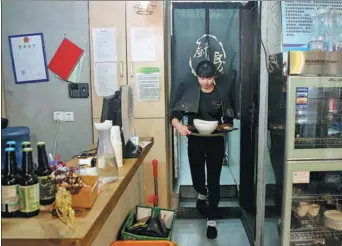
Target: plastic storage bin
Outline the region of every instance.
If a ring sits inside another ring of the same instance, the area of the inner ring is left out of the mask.
[[[115,241],[117,242],[113,242],[110,246],[177,246],[177,244],[172,242],[164,241]]]
[[[121,238],[124,240],[135,240],[142,241],[140,240],[149,241],[171,241],[174,223],[174,222],[176,218],[176,210],[164,209],[157,207],[153,207],[137,206],[137,208],[132,211],[125,223],[123,228],[121,232]],[[126,230],[127,227],[132,224],[134,218],[138,207],[147,208],[152,209],[152,214],[154,214],[159,215],[159,214],[161,210],[166,211],[170,211],[174,213],[171,225],[169,234],[167,238],[154,237],[144,236],[133,234],[127,231]]]
[[[16,143],[16,156],[18,164],[18,165],[21,169],[22,155],[21,143],[25,141],[30,141],[30,130],[28,127],[22,126],[17,126],[13,127],[10,127],[3,129],[2,128],[1,145],[2,156],[4,156],[4,151],[6,147],[6,142],[9,141],[15,141]],[[4,158],[2,158],[2,167],[4,167]]]

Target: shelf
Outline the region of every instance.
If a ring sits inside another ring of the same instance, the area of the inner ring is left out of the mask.
[[[322,225],[322,219],[320,218],[316,220],[314,219],[312,220],[308,218],[304,218],[306,219],[300,219],[300,224],[301,222],[302,226],[303,227],[295,229],[291,229],[290,236],[290,240],[291,244],[296,245],[317,245],[312,243],[314,240],[325,239],[325,240],[329,239],[333,239],[338,240],[342,242],[342,231],[339,231],[333,230]],[[296,244],[296,243],[300,243],[301,244]]]
[[[323,148],[342,148],[342,137],[338,137],[340,138],[295,138],[295,147],[296,149],[300,149],[301,147],[310,148],[309,144],[310,145],[314,145],[316,146],[314,148],[310,147],[313,149],[317,147],[316,145],[320,146]]]
[[[331,209],[335,209],[342,210],[342,194],[331,193],[319,194],[308,194],[304,192],[297,188],[293,188],[292,205],[291,228],[290,239],[291,245],[322,245],[313,242],[316,240],[326,240],[330,239],[339,240],[339,243],[342,242],[342,231],[333,230],[324,226],[324,212]],[[306,202],[310,204],[316,204],[320,205],[320,210],[318,216],[312,218],[308,215],[304,217],[298,217],[296,212],[300,202]]]
[[[298,195],[292,196],[292,202],[295,203],[299,203],[304,201],[309,203],[318,202],[325,202],[332,201],[337,202],[342,201],[342,194],[304,194],[302,195]],[[341,205],[342,207],[342,204]]]
[[[301,242],[304,243],[311,243],[305,245],[312,245],[312,243],[314,240],[321,239],[336,239],[342,241],[342,232],[339,232],[331,230],[327,228],[324,231],[324,228],[320,228],[322,229],[318,231],[312,231],[292,232],[291,230],[291,238],[290,236],[291,243]]]

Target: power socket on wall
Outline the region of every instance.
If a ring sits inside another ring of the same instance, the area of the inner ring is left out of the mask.
[[[64,121],[64,112],[62,111],[56,111],[54,112],[53,113],[53,120],[56,121]]]
[[[74,120],[74,112],[55,111],[53,113],[53,120],[56,121],[62,121],[73,122]]]
[[[73,121],[74,121],[74,112],[65,112],[64,115],[64,121],[70,121],[68,122]]]

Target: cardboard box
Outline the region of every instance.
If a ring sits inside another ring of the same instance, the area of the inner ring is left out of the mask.
[[[81,178],[84,184],[85,184],[81,189],[79,193],[72,196],[72,207],[75,209],[79,208],[83,209],[88,208],[92,208],[98,196],[98,176],[92,175],[81,175]]]

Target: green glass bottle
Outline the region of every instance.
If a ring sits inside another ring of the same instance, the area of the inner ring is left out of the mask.
[[[48,159],[46,150],[46,146],[45,142],[38,142],[37,144],[38,156],[38,168],[36,169],[36,173],[38,177],[39,184],[40,190],[40,204],[43,205],[48,205],[52,204],[55,200],[55,181],[53,173],[48,163]]]
[[[25,141],[21,143],[22,149],[27,148],[31,148],[31,142],[27,141]]]
[[[16,142],[14,141],[7,141],[6,144],[7,148],[16,148]]]
[[[20,207],[21,217],[33,217],[39,214],[40,204],[39,197],[40,199],[39,190],[39,184],[37,176],[34,171],[33,162],[32,152],[32,148],[24,148],[22,156],[22,168],[19,183]]]
[[[5,148],[5,163],[1,179],[2,186],[1,189],[2,198],[1,196],[1,215],[5,218],[9,218],[16,217],[20,215],[19,204],[18,180],[17,177],[17,164],[15,152],[15,148]]]
[[[19,171],[20,173],[20,167],[19,169],[17,161],[15,161],[14,170],[16,177],[17,181],[18,180],[20,176]],[[7,148],[14,148],[14,151],[16,150],[16,142],[14,141],[7,141],[6,144]],[[16,152],[14,152],[14,154],[16,158]]]

